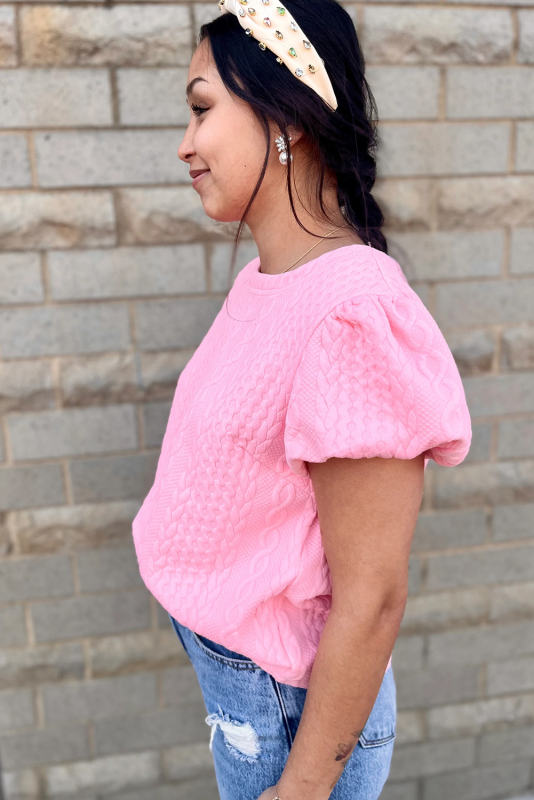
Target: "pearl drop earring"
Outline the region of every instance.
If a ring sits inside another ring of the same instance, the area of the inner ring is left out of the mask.
[[[288,155],[286,145],[284,139],[282,135],[278,136],[275,141],[275,142],[279,152],[280,153],[279,158],[280,163],[287,166]],[[293,156],[291,153],[289,156],[290,161],[293,161]],[[292,142],[292,137],[289,135],[289,141]]]

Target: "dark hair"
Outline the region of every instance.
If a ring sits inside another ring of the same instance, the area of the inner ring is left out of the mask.
[[[384,220],[380,207],[371,193],[376,177],[375,151],[381,142],[377,129],[378,117],[376,102],[364,75],[365,63],[352,18],[337,0],[284,0],[284,5],[296,20],[323,60],[338,102],[338,109],[334,112],[318,94],[292,74],[285,64],[280,64],[270,49],[261,50],[255,36],[247,36],[233,13],[222,13],[213,20],[201,26],[198,37],[198,44],[208,37],[219,75],[228,90],[247,102],[265,128],[267,149],[261,174],[241,220],[235,237],[230,270],[233,274],[239,240],[248,212],[264,178],[271,148],[269,118],[280,129],[289,155],[290,151],[287,126],[292,125],[307,136],[314,158],[320,166],[320,178],[316,188],[316,197],[324,217],[330,221],[323,203],[323,189],[326,167],[336,175],[339,206],[346,221],[365,242],[384,252],[388,252],[387,241],[381,230]],[[308,230],[299,219],[294,206],[291,185],[291,161],[288,157],[287,185],[292,211],[300,226],[314,237],[325,238]]]

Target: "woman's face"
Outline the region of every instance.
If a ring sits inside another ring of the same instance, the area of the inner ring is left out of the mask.
[[[265,135],[262,127],[248,104],[229,92],[221,80],[214,61],[208,38],[204,39],[193,54],[186,83],[194,82],[188,101],[189,106],[199,106],[190,112],[190,120],[178,152],[180,159],[187,163],[190,170],[210,170],[194,188],[200,197],[207,215],[214,220],[232,222],[240,220],[260,175],[265,153]],[[280,164],[272,135],[272,146],[266,173],[261,187],[253,203],[254,216],[274,201],[274,196],[285,184],[284,168]]]

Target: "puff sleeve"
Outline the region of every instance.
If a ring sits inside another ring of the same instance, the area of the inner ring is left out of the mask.
[[[375,457],[411,459],[425,452],[425,469],[431,457],[442,466],[454,466],[463,461],[469,450],[472,436],[470,416],[460,375],[449,346],[435,320],[414,290],[409,286],[405,291],[389,294],[361,295],[336,305],[313,330],[305,345],[293,379],[285,418],[284,439],[285,456],[290,469],[298,475],[308,475],[304,461],[323,462],[332,457],[359,459]]]

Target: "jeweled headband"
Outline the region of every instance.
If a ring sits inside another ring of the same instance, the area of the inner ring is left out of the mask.
[[[219,0],[218,5],[220,12],[233,13],[238,19],[246,34],[257,39],[261,50],[269,49],[275,54],[279,63],[287,66],[295,76],[315,91],[322,97],[332,110],[336,110],[338,105],[334,91],[323,61],[296,21],[287,8],[277,0],[251,0],[258,8],[250,6],[249,0]]]

